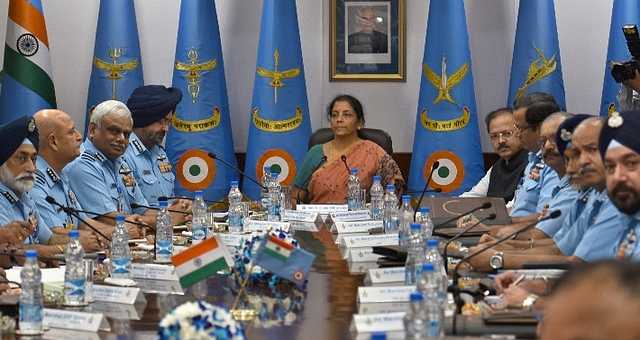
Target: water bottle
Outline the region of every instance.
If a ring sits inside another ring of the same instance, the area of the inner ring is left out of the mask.
[[[281,194],[280,191],[280,184],[278,180],[278,173],[271,173],[271,178],[269,187],[269,202],[267,207],[268,221],[280,221]]]
[[[398,200],[395,194],[395,186],[391,184],[387,185],[387,190],[384,196],[384,211],[383,230],[385,234],[392,234],[398,232]]]
[[[262,188],[261,193],[261,203],[262,207],[266,208],[268,205],[269,195],[268,191],[269,183],[271,179],[271,167],[269,166],[264,166],[264,170],[263,175],[261,179]]]
[[[65,264],[64,284],[65,304],[68,305],[84,305],[85,293],[84,289],[85,281],[85,273],[83,260],[84,258],[84,250],[79,241],[79,230],[73,230],[69,232],[69,242],[66,247],[64,255],[65,255]]]
[[[125,219],[124,215],[118,215],[116,218],[116,222],[114,230],[112,234],[112,239],[110,252],[111,272],[111,276],[114,278],[120,278],[131,279],[132,275],[131,270],[131,263],[132,259],[129,244],[129,233],[125,225]]]
[[[203,198],[203,193],[200,189],[194,192],[194,202],[192,208],[193,217],[192,222],[192,246],[199,243],[206,239],[207,233],[207,226],[206,222],[207,208]]]
[[[168,201],[159,201],[159,210],[156,217],[155,261],[159,263],[170,263],[173,250],[173,228],[172,219],[168,209]]]
[[[433,236],[434,225],[431,219],[430,214],[430,208],[428,207],[421,207],[420,212],[420,219],[422,234],[423,239],[426,240],[431,237]]]
[[[424,253],[425,254],[422,260],[422,263],[433,263],[435,273],[440,276],[440,281],[439,281],[441,285],[438,297],[441,303],[444,303],[445,291],[446,293],[448,282],[448,277],[445,270],[444,266],[444,262],[442,257],[439,251],[439,240],[431,238],[427,240],[426,245],[426,249]]]
[[[20,273],[22,286],[21,287],[22,291],[19,300],[19,329],[22,334],[38,334],[42,333],[43,304],[42,275],[37,262],[37,250],[26,250],[25,255],[26,260]]]
[[[370,195],[371,199],[370,204],[371,220],[383,220],[384,199],[383,201],[384,190],[381,184],[381,177],[377,175],[373,177],[373,183],[370,189]]]
[[[410,340],[418,340],[425,339],[428,329],[429,324],[428,323],[427,314],[423,307],[424,301],[423,295],[419,293],[410,293],[410,302],[409,309],[406,313],[404,318],[405,334],[405,339]]]
[[[406,242],[411,232],[410,227],[414,220],[414,211],[410,203],[411,197],[408,195],[402,195],[402,204],[400,208],[399,215],[400,220],[399,221],[398,230],[399,246],[407,245]]]
[[[428,325],[428,330],[426,333],[426,339],[433,339],[438,338],[443,331],[444,309],[443,310],[444,303],[440,301],[440,296],[444,294],[442,291],[442,281],[443,277],[436,272],[435,267],[433,263],[422,263],[422,275],[416,287],[418,292],[421,293],[424,298],[422,307],[427,315]]]
[[[348,182],[348,195],[347,200],[348,210],[351,211],[359,210],[361,207],[361,196],[360,198],[361,189],[360,184],[361,184],[360,180],[358,176],[358,172],[357,168],[352,168],[350,172],[350,176]]]
[[[242,233],[243,221],[244,210],[242,204],[242,194],[238,187],[238,181],[231,181],[231,188],[228,195],[229,205],[230,203],[228,214],[228,227],[230,233]]]
[[[423,247],[424,243],[421,232],[421,225],[418,223],[411,223],[410,228],[411,232],[409,237],[407,240],[407,256],[405,266],[405,285],[416,285],[421,276],[422,268],[422,259],[424,255],[424,249]]]

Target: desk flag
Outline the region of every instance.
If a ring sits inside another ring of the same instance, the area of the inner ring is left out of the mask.
[[[614,0],[612,12],[607,57],[605,64],[605,68],[602,95],[599,116],[609,116],[612,112],[622,110],[617,99],[617,95],[621,88],[621,83],[616,83],[611,74],[612,62],[618,62],[629,61],[631,57],[622,29],[623,25],[634,24],[640,27],[640,1],[634,0]]]
[[[249,129],[246,160],[244,171],[247,175],[257,179],[261,178],[264,166],[271,166],[271,171],[279,174],[278,179],[281,185],[290,185],[295,177],[297,167],[302,161],[307,151],[307,142],[311,133],[307,95],[295,0],[264,0],[263,6],[260,37],[252,103],[251,121]],[[243,182],[243,191],[250,199],[257,200],[260,196],[261,188],[250,180]]]
[[[134,89],[144,85],[143,72],[135,11],[133,0],[101,0],[99,11],[91,73],[90,77],[87,101],[85,128],[84,132],[86,136],[91,115],[95,106],[106,100],[116,100],[126,103]]]
[[[10,0],[6,32],[4,63],[2,74],[2,88],[0,94],[0,125],[24,115],[32,115],[41,109],[56,108],[56,100],[51,68],[49,44],[41,0]]]
[[[227,196],[230,189],[230,180],[238,180],[238,174],[228,166],[212,159],[207,154],[211,152],[237,167],[237,162],[234,150],[222,49],[215,2],[211,0],[191,0],[181,2],[179,26],[173,74],[172,86],[181,89],[184,94],[183,100],[179,103],[166,139],[166,150],[178,178],[175,188],[175,196],[192,196],[191,191],[202,190],[206,200],[219,200]]]
[[[552,94],[562,110],[566,110],[565,94],[562,75],[561,60],[553,0],[520,0],[512,64],[507,106],[511,107],[514,101],[526,93],[541,92]]]
[[[315,255],[301,249],[295,247],[291,244],[278,238],[277,236],[269,235],[269,237],[264,237],[253,259],[255,264],[279,276],[300,286],[308,279],[308,274],[315,259]]]
[[[424,54],[421,70],[421,80],[415,131],[413,154],[410,167],[408,186],[411,191],[422,191],[428,178],[434,163],[438,160],[439,164],[430,183],[430,188],[441,188],[444,195],[457,195],[472,187],[484,175],[484,168],[478,128],[478,123],[465,12],[463,0],[432,0],[430,3]]]
[[[213,275],[218,271],[226,269],[234,266],[234,262],[219,234],[212,237],[208,238],[200,243],[185,250],[171,257],[177,275],[183,288],[190,286]]]

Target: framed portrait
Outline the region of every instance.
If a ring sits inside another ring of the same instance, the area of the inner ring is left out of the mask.
[[[393,0],[379,1],[357,0],[352,1],[338,0],[331,0],[330,19],[330,81],[405,81],[405,0]]]

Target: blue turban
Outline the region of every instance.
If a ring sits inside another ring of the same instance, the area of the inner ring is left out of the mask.
[[[602,158],[604,159],[605,154],[611,142],[614,140],[640,154],[640,140],[639,136],[640,128],[640,111],[628,111],[624,112],[614,112],[608,117],[601,130],[599,141],[599,150]]]
[[[182,99],[182,93],[179,89],[172,87],[167,88],[161,85],[148,85],[136,88],[127,102],[127,106],[131,112],[134,128],[144,127],[154,123],[164,118],[167,114],[175,109],[177,105]]]
[[[39,148],[39,136],[37,127],[32,116],[23,115],[5,124],[0,126],[0,140],[3,145],[0,149],[0,165],[4,164],[23,143],[27,139],[35,148],[37,152]]]
[[[576,127],[583,121],[594,116],[586,114],[578,114],[564,120],[559,126],[555,136],[556,144],[559,152],[561,156],[564,156],[564,152],[571,142],[573,136],[573,132]]]

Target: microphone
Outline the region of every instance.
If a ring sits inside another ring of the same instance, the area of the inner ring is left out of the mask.
[[[155,210],[160,210],[160,208],[156,207],[148,206],[135,203],[131,203],[130,205],[132,209],[141,208],[143,208]],[[176,213],[187,214],[193,214],[190,212],[186,212],[177,210],[167,209],[167,211]]]
[[[163,196],[159,196],[158,199],[158,201],[164,201],[177,199],[181,199],[194,200],[194,198],[188,197],[177,197],[175,196],[171,197]],[[208,202],[206,203],[221,204],[229,204],[229,202],[225,201],[219,201],[203,199],[203,201]]]
[[[443,259],[445,264],[449,263],[448,262],[448,256],[447,252],[448,250],[448,246],[455,240],[466,234],[468,232],[486,220],[492,220],[496,218],[496,214],[492,213],[491,214],[484,218],[476,222],[476,223],[465,229],[450,239],[445,243],[445,245],[443,253]],[[445,271],[448,275],[448,267],[449,266],[445,265]]]
[[[313,170],[307,178],[303,182],[301,186],[302,187],[303,187],[309,183],[313,175],[327,159],[327,157],[326,155],[322,157],[319,163],[315,166]],[[300,190],[298,190],[298,193],[296,199],[296,204],[300,204]],[[346,158],[345,156],[345,160],[346,162]]]
[[[259,186],[264,189],[268,189],[265,187],[259,182],[255,179],[247,175],[242,171],[230,163],[225,160],[222,159],[212,152],[209,152],[207,155],[213,159],[218,160],[220,161],[234,170],[240,174],[245,178],[255,183]]]
[[[88,223],[86,220],[82,219],[80,215],[75,211],[75,209],[70,208],[59,203],[52,196],[48,196],[44,199],[50,204],[59,206],[65,213],[73,216],[77,218],[86,225],[93,231],[108,241],[111,242],[112,240],[96,228]]]
[[[487,209],[491,207],[493,203],[489,202],[485,202],[480,206],[461,214],[435,226],[434,225],[434,229],[445,227],[445,225],[455,220],[461,216],[467,215],[481,209]]]
[[[346,161],[346,157],[345,155],[341,155],[341,159],[345,166],[349,174],[351,173],[351,170]]]
[[[439,161],[435,161],[432,166],[429,176],[425,184],[425,186],[421,194],[420,198],[416,207],[414,210],[414,217],[417,213],[417,211],[424,196],[432,179],[434,171],[439,167]],[[440,191],[442,190],[440,187]]]
[[[440,193],[442,192],[442,188],[435,188],[433,189],[429,189],[424,192],[428,192],[426,193],[430,192]],[[417,193],[421,193],[424,191],[404,191],[404,194],[412,194]]]

